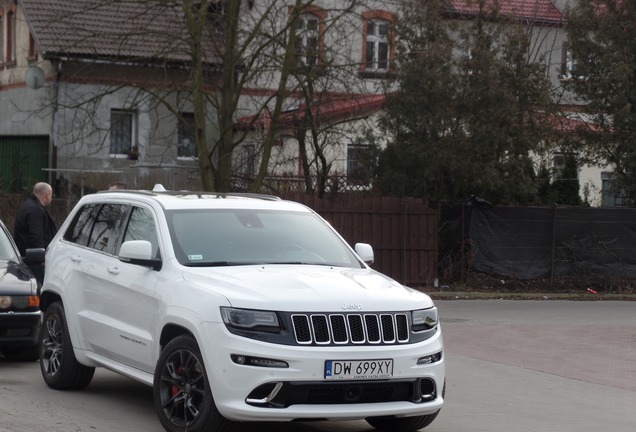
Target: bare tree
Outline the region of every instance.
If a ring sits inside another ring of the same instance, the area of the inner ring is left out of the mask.
[[[108,138],[112,136],[112,124],[104,119],[107,114],[105,107],[117,100],[120,105],[142,111],[145,117],[137,122],[148,144],[137,165],[157,166],[173,160],[179,131],[174,124],[186,125],[196,144],[193,151],[178,154],[195,162],[204,190],[230,191],[234,150],[245,141],[247,128],[236,130],[236,119],[242,115],[254,114],[254,123],[266,112],[271,126],[260,146],[260,166],[252,184],[252,190],[259,190],[268,174],[272,145],[276,142],[281,116],[291,98],[305,97],[307,106],[313,106],[317,95],[331,90],[324,85],[309,93],[305,91],[314,75],[299,73],[298,57],[299,16],[315,7],[315,0],[228,1],[214,2],[195,0],[63,0],[65,7],[58,12],[48,9],[46,0],[21,0],[43,55],[57,72],[50,99],[41,110],[53,112],[56,144],[65,146],[64,154],[104,154]],[[329,19],[322,31],[330,32],[346,19],[352,20],[363,0],[348,0],[343,2],[330,2]],[[335,56],[326,56],[337,51],[325,47],[318,66],[321,70],[336,69]],[[355,27],[350,22],[339,26],[351,33]],[[353,86],[339,86],[341,95],[353,90]],[[320,168],[327,173],[327,163],[323,162]],[[319,76],[327,83],[327,73]],[[350,58],[345,66],[352,70]],[[109,167],[117,166],[112,158]]]

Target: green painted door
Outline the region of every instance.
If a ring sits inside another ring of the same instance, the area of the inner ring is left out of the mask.
[[[48,177],[47,172],[42,168],[48,168],[49,154],[49,136],[0,136],[0,190],[11,193],[29,192],[34,184],[39,181],[47,181]]]

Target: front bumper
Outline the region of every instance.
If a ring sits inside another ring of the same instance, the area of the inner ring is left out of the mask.
[[[200,344],[215,401],[220,413],[231,420],[254,421],[286,421],[307,419],[346,420],[389,415],[402,416],[425,415],[438,411],[443,405],[442,391],[445,377],[445,365],[441,327],[433,337],[421,342],[410,344],[350,346],[294,346],[274,344],[241,337],[229,333],[223,324],[207,323],[202,330],[207,339]],[[324,378],[325,360],[371,360],[376,359],[393,359],[393,374],[392,378],[369,380],[328,380]],[[289,367],[268,367],[239,364],[231,359],[233,355],[273,360],[286,363]],[[443,353],[436,362],[418,365],[418,359],[438,353]]]
[[[41,323],[41,311],[34,311],[32,312],[6,312],[0,313],[0,347],[14,347],[31,346],[38,343]]]

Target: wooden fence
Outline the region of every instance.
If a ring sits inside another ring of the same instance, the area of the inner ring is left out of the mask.
[[[401,198],[354,195],[340,195],[334,200],[321,199],[311,195],[299,194],[283,194],[282,198],[300,202],[313,209],[330,223],[352,247],[359,242],[372,244],[375,254],[375,260],[372,267],[400,282],[413,287],[431,286],[437,276],[438,260],[438,212],[428,207],[422,200]],[[24,196],[7,194],[0,196],[0,217],[12,232],[14,215]],[[76,201],[57,199],[51,205],[50,213],[59,227]]]
[[[353,246],[359,242],[368,243],[373,246],[375,254],[373,268],[407,285],[415,287],[432,286],[437,275],[438,261],[438,212],[428,207],[424,201],[415,199],[352,195],[339,195],[336,200],[321,199],[311,195],[297,194],[285,194],[283,198],[300,202],[313,209],[324,218]]]

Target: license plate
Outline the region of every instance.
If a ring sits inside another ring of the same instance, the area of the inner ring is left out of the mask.
[[[325,379],[342,379],[346,380],[371,379],[381,379],[393,377],[393,359],[380,359],[378,360],[327,360],[325,363]]]

